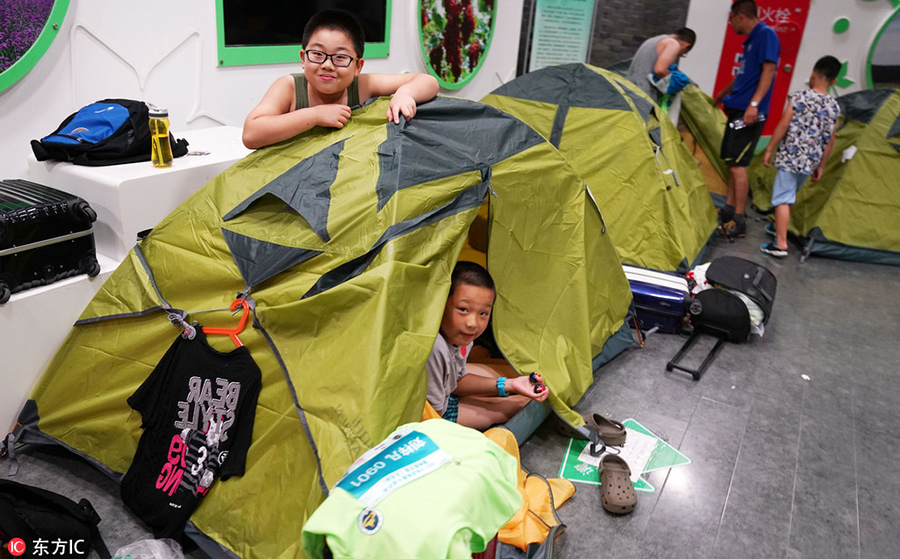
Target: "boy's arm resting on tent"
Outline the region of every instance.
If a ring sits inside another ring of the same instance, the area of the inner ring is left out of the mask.
[[[363,74],[359,76],[361,97],[366,98],[392,95],[387,112],[387,119],[398,124],[401,114],[407,119],[413,118],[417,110],[417,104],[431,100],[437,95],[439,88],[437,80],[432,76],[421,73],[407,73],[403,74]]]
[[[293,137],[317,126],[341,129],[351,116],[350,106],[335,104],[327,104],[304,108],[292,111],[294,100],[294,84],[292,75],[285,75],[273,83],[257,106],[253,108],[246,118],[243,127],[242,140],[246,148],[255,149],[276,143]]]

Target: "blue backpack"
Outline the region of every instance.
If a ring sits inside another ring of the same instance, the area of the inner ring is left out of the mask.
[[[55,160],[72,162],[79,165],[100,166],[151,160],[151,134],[149,128],[149,111],[145,102],[126,99],[105,99],[84,107],[64,120],[54,132],[39,140],[31,140],[32,149],[38,161]],[[169,134],[174,158],[186,155],[188,143],[183,139],[177,140]]]

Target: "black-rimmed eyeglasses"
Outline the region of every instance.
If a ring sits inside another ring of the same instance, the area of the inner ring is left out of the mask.
[[[324,52],[316,50],[305,50],[306,56],[309,61],[316,64],[323,64],[326,60],[330,58],[334,66],[339,67],[348,67],[357,58],[344,54],[328,54]]]

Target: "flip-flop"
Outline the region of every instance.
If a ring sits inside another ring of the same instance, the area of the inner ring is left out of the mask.
[[[599,471],[599,476],[601,483],[601,502],[604,509],[613,514],[630,514],[634,509],[637,502],[637,496],[630,478],[631,473],[628,465],[619,455],[607,454],[600,460]]]
[[[625,444],[627,432],[623,424],[617,421],[596,413],[583,415],[587,427],[597,434],[597,435],[604,444],[611,446],[621,446]]]

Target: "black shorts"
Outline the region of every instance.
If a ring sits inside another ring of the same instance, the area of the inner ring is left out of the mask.
[[[744,111],[725,107],[725,111],[728,121],[723,138],[720,151],[720,156],[728,167],[747,167],[751,161],[758,141],[762,134],[765,122],[759,120],[751,125],[744,125],[742,120]]]

